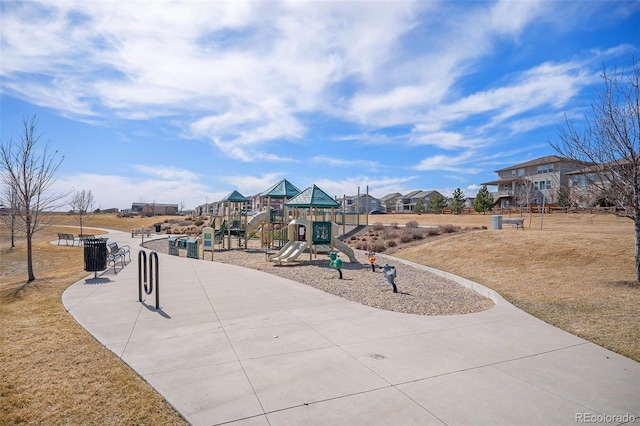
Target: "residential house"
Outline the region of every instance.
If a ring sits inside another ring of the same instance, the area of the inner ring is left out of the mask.
[[[398,199],[403,195],[397,192],[395,193],[391,193],[384,196],[379,199],[380,204],[379,209],[387,213],[396,213],[396,203]]]
[[[415,209],[415,206],[419,199],[421,200],[426,212],[427,211],[429,202],[434,195],[439,192],[434,190],[430,190],[426,191],[422,190],[417,190],[409,193],[401,197],[396,200],[396,213],[413,213]]]
[[[358,195],[350,196],[345,196],[341,201],[341,208],[344,212],[348,214],[363,213],[374,210],[380,210],[380,200],[368,194],[362,194]]]
[[[633,163],[625,158],[601,164],[591,164],[579,170],[574,171],[567,174],[569,178],[568,186],[570,199],[575,207],[588,208],[592,207],[603,201],[607,196],[611,194],[612,185],[617,188],[621,182],[630,181],[634,180],[635,172],[633,169]],[[609,200],[610,203],[615,200]]]
[[[569,181],[569,173],[579,170],[581,166],[566,158],[550,155],[507,167],[496,171],[498,179],[493,181],[482,183],[482,185],[497,187],[497,191],[492,192],[495,203],[501,207],[520,206],[527,206],[531,204],[550,204],[556,201],[558,189],[562,186],[567,186]]]

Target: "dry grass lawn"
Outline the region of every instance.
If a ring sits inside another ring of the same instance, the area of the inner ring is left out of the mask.
[[[62,292],[71,284],[88,275],[84,270],[82,248],[50,245],[49,241],[57,239],[56,232],[79,232],[65,227],[53,227],[41,230],[34,239],[34,266],[36,281],[26,285],[26,245],[24,240],[18,240],[15,248],[10,250],[5,227],[0,233],[0,377],[0,424],[110,424],[150,425],[187,424],[180,415],[140,377],[83,329],[65,310],[61,302]],[[95,226],[126,230],[141,224],[139,219],[117,219],[112,216],[97,216],[88,223]],[[71,217],[63,216],[55,223],[74,223]],[[154,222],[152,218],[142,220],[146,225]]]
[[[0,231],[0,413],[1,424],[183,424],[184,420],[141,378],[77,324],[61,304],[61,294],[68,286],[88,275],[83,269],[82,248],[52,246],[49,241],[57,239],[56,232],[69,232],[69,228],[55,227],[44,229],[36,235],[34,248],[36,281],[26,285],[25,242],[19,239],[15,248],[9,249],[7,230],[4,226]],[[463,276],[495,289],[515,305],[552,324],[636,360],[640,361],[640,287],[635,286],[633,225],[630,220],[611,216],[554,214],[545,216],[544,227],[540,231],[540,217],[534,217],[533,226],[523,231],[505,227],[503,231],[476,230],[411,246],[395,255]],[[480,215],[382,215],[369,217],[370,222],[394,222],[402,224],[414,219],[424,225],[455,225],[465,227],[491,226],[491,217]],[[155,223],[157,219],[119,219],[109,215],[98,215],[91,217],[86,226],[124,230]],[[58,225],[75,225],[74,218],[66,215],[55,218]]]
[[[640,287],[635,279],[633,222],[629,219],[606,215],[553,213],[544,216],[542,230],[540,226],[541,216],[534,215],[531,228],[529,215],[525,215],[527,228],[523,231],[507,226],[500,231],[491,230],[491,217],[480,215],[453,216],[449,215],[392,216],[400,225],[406,220],[417,220],[424,225],[452,223],[461,227],[487,226],[489,230],[473,231],[416,245],[397,252],[396,256],[462,276],[496,290],[510,302],[537,317],[562,329],[640,362]]]

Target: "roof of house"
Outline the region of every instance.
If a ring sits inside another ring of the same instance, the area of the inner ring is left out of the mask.
[[[391,193],[386,195],[379,199],[379,200],[384,202],[389,201],[391,201],[395,199],[403,197],[401,196],[403,195],[397,192],[395,193]]]
[[[568,162],[572,160],[554,155],[540,157],[539,158],[504,168],[495,171],[496,173],[499,172],[513,169],[522,168],[541,165],[552,163],[563,162]]]
[[[405,195],[402,196],[403,199],[408,199],[415,198],[415,195],[423,191],[421,190],[415,190],[410,192]]]

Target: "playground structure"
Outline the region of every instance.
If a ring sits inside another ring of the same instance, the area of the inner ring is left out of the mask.
[[[294,261],[304,252],[309,252],[310,260],[319,253],[327,253],[338,250],[345,254],[351,262],[357,262],[353,250],[337,238],[339,234],[339,227],[335,222],[335,210],[340,204],[315,185],[301,191],[286,180],[282,180],[259,195],[264,203],[261,211],[253,216],[247,216],[248,199],[235,190],[221,201],[221,213],[212,217],[211,226],[204,229],[201,236],[203,255],[205,251],[211,251],[213,260],[214,247],[217,241],[220,249],[231,249],[233,240],[237,239],[237,248],[247,248],[248,239],[253,233],[258,234],[262,247],[268,250],[276,248],[277,252],[268,258],[281,264]]]
[[[292,262],[298,258],[301,253],[309,251],[311,260],[314,254],[321,253],[327,253],[337,250],[345,254],[349,258],[350,262],[357,262],[353,249],[348,246],[337,238],[339,230],[339,226],[336,223],[324,221],[310,221],[306,219],[293,219],[288,225],[288,232],[289,242],[283,246],[280,250],[268,259],[282,263]]]

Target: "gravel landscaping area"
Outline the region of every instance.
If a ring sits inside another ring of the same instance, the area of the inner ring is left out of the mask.
[[[309,253],[302,253],[294,263],[280,265],[266,259],[265,251],[257,248],[244,250],[239,249],[214,251],[213,261],[255,269],[286,278],[362,304],[381,309],[419,315],[449,315],[473,313],[491,308],[494,304],[491,300],[453,281],[435,275],[429,272],[398,262],[394,262],[393,258],[377,255],[377,264],[381,266],[387,263],[396,267],[397,275],[395,282],[399,290],[395,293],[379,267],[373,272],[365,252],[356,250],[356,258],[359,263],[350,263],[343,253],[340,257],[343,261],[343,279],[339,279],[339,272],[329,266],[328,254],[319,254],[313,260],[309,261]],[[162,253],[168,253],[168,244],[165,238],[144,243],[145,248]],[[195,261],[210,261],[210,253],[206,253],[206,260],[192,260]],[[186,257],[186,250],[180,250],[180,256]]]

